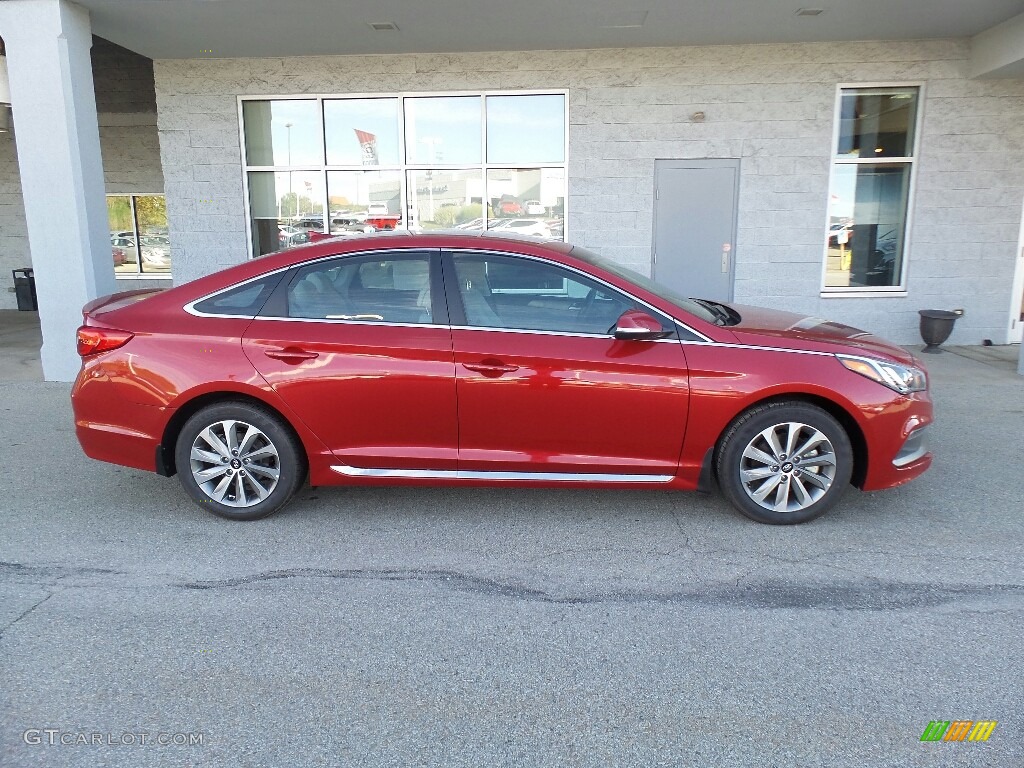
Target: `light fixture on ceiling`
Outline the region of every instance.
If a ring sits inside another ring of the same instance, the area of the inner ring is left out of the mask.
[[[388,31],[398,31],[398,26],[393,22],[371,22],[367,25],[375,31],[379,32]]]
[[[794,14],[798,16],[813,17],[818,16],[824,13],[824,9],[818,8],[800,8]]]

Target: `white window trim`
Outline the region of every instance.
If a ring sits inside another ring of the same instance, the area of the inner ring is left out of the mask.
[[[250,172],[315,172],[324,174],[324,185],[321,203],[326,221],[330,213],[327,173],[333,171],[394,171],[400,174],[400,197],[406,205],[411,202],[408,192],[408,171],[444,171],[480,170],[486,196],[488,170],[551,168],[563,169],[564,189],[562,223],[564,241],[568,242],[569,175],[568,177],[570,110],[568,89],[550,89],[509,89],[460,91],[422,91],[249,95],[237,96],[237,107],[248,259],[255,258],[252,231],[251,201],[248,181]],[[351,99],[403,99],[420,97],[479,97],[481,101],[481,162],[467,165],[454,163],[422,164],[406,163],[404,111],[399,109],[399,154],[403,162],[397,164],[383,164],[376,166],[326,164],[326,135],[323,126],[323,104],[324,100]],[[528,163],[504,164],[487,162],[487,124],[484,99],[489,96],[527,96],[531,95],[561,95],[564,99],[563,158],[561,163]],[[316,101],[320,123],[320,152],[325,162],[321,165],[268,166],[248,164],[243,108],[246,101],[268,101],[272,100],[295,100]],[[483,206],[483,217],[487,225],[486,201]],[[409,212],[403,211],[403,220]]]
[[[115,273],[115,280],[173,280],[173,258],[171,270],[166,273],[148,273],[139,271],[135,273]],[[111,192],[105,194],[105,198],[114,197],[129,197],[132,211],[133,222],[137,228],[137,219],[135,213],[135,203],[134,198],[158,196],[166,198],[166,194],[163,190],[158,192]],[[141,262],[141,245],[137,242],[136,246],[139,250],[139,258]],[[108,233],[109,231],[109,219],[108,221]]]
[[[862,82],[837,84],[834,101],[833,128],[829,152],[829,183],[823,232],[828,234],[831,223],[831,201],[835,183],[834,167],[838,164],[883,164],[887,162],[910,165],[910,178],[904,227],[903,249],[900,278],[897,285],[889,287],[880,286],[862,287],[827,287],[828,236],[824,237],[823,253],[821,261],[820,298],[879,298],[884,297],[899,298],[908,296],[907,279],[911,248],[917,179],[917,167],[920,159],[923,119],[925,108],[925,81],[904,81],[899,82]],[[841,126],[842,90],[876,88],[916,88],[918,92],[913,141],[913,155],[909,157],[854,158],[838,161],[836,153]]]

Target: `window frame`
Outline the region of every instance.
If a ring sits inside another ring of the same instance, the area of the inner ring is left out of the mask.
[[[556,168],[562,170],[564,188],[562,220],[563,241],[568,241],[569,176],[568,172],[570,112],[569,88],[546,89],[492,89],[433,91],[409,91],[241,95],[237,96],[237,110],[248,259],[255,259],[249,177],[252,172],[286,173],[291,172],[317,172],[323,175],[323,192],[321,200],[325,232],[330,232],[330,190],[328,184],[328,173],[332,171],[353,172],[391,171],[400,173],[400,198],[406,210],[402,212],[403,222],[408,223],[408,208],[412,201],[409,191],[409,173],[419,171],[453,171],[478,170],[484,192],[482,208],[483,232],[487,232],[488,217],[486,204],[488,170],[504,170]],[[560,95],[564,98],[562,162],[556,163],[489,163],[487,156],[487,125],[486,98],[492,96],[527,96],[532,95]],[[406,141],[406,114],[404,100],[408,98],[463,97],[479,97],[481,112],[481,162],[472,164],[440,163],[421,164],[407,162]],[[324,101],[347,99],[398,99],[398,122],[399,164],[371,165],[327,165]],[[252,101],[273,101],[277,100],[316,101],[320,132],[319,148],[322,161],[319,165],[248,165],[243,104]]]
[[[874,82],[840,83],[836,85],[833,115],[833,127],[829,152],[829,177],[825,216],[823,253],[821,261],[820,298],[859,298],[906,297],[908,293],[907,278],[912,239],[914,206],[918,173],[917,168],[921,153],[923,121],[926,97],[924,81]],[[910,173],[907,196],[907,205],[903,225],[903,250],[898,284],[891,286],[828,286],[828,234],[831,224],[831,200],[836,187],[836,175],[834,171],[837,165],[896,165],[909,167]],[[913,128],[912,155],[899,157],[873,157],[839,158],[837,151],[841,128],[843,91],[881,89],[917,89],[916,113]]]
[[[671,335],[660,339],[647,340],[643,343],[654,343],[663,342],[680,343],[680,326],[693,333],[689,327],[638,297],[596,276],[566,264],[530,254],[484,248],[441,249],[440,254],[450,321],[452,330],[530,334],[579,338],[597,338],[607,340],[616,340],[612,332],[600,334],[579,332],[469,325],[455,264],[456,257],[505,257],[537,262],[552,268],[563,270],[595,284],[600,285],[642,307],[662,323],[664,330],[671,330]]]
[[[171,262],[171,268],[166,272],[142,272],[141,238],[139,234],[138,216],[136,210],[136,197],[164,197],[166,207],[167,194],[163,191],[157,192],[105,192],[105,199],[113,197],[128,197],[132,216],[134,238],[137,251],[137,271],[133,273],[115,273],[115,280],[173,280],[173,258]],[[108,221],[108,244],[110,240],[109,235],[109,218]],[[168,230],[168,238],[170,241],[170,234]]]

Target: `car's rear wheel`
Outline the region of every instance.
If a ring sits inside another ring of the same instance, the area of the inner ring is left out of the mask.
[[[759,522],[771,524],[795,524],[815,519],[829,510],[838,500],[849,483],[853,468],[853,454],[849,437],[837,420],[824,410],[808,403],[794,402],[776,402],[753,408],[738,418],[723,436],[716,454],[716,472],[724,495],[745,515]]]
[[[187,493],[202,507],[222,517],[237,520],[255,520],[276,512],[290,500],[306,477],[306,460],[299,441],[285,424],[269,410],[246,402],[230,401],[203,408],[187,421],[178,436],[175,451],[175,459],[178,476]]]

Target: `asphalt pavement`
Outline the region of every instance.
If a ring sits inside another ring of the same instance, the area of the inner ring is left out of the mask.
[[[175,480],[88,460],[75,442],[66,385],[21,380],[0,383],[0,766],[232,766],[830,766],[1021,766],[1024,759],[1024,378],[947,352],[930,358],[938,416],[933,470],[902,489],[867,494],[851,489],[835,511],[803,527],[768,527],[746,520],[717,496],[650,491],[309,488],[279,515],[251,524],[214,518],[189,502]],[[920,742],[922,732],[933,721],[998,720],[988,742]]]

